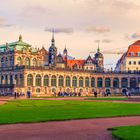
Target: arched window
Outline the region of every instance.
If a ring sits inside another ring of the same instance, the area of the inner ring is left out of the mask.
[[[37,59],[35,57],[33,60],[33,66],[37,66]]]
[[[111,82],[110,78],[106,78],[105,81],[105,87],[108,88],[110,87]]]
[[[54,74],[51,78],[51,86],[56,86],[56,76]]]
[[[91,80],[91,87],[95,87],[95,78],[92,77]]]
[[[72,85],[73,87],[77,87],[77,78],[74,76],[72,80]]]
[[[126,78],[122,78],[121,80],[121,84],[122,88],[127,88],[128,86],[128,79]]]
[[[14,76],[10,75],[10,84],[13,84],[13,77]]]
[[[24,78],[22,74],[20,74],[20,85],[23,86],[24,84]]]
[[[8,58],[6,56],[5,65],[7,68],[8,66]]]
[[[13,56],[10,56],[10,66],[13,66],[14,65]]]
[[[119,79],[118,78],[114,78],[113,81],[113,88],[119,88]]]
[[[18,75],[16,73],[15,77],[16,85],[20,84],[19,83]]]
[[[83,87],[83,77],[80,77],[79,80],[79,87]]]
[[[64,82],[64,80],[63,76],[59,76],[59,83],[58,84],[59,86],[63,86]]]
[[[19,66],[22,65],[22,60],[20,56],[17,58],[17,63]],[[25,60],[26,62],[26,59]]]
[[[44,77],[44,86],[49,86],[49,77],[50,76],[46,75]]]
[[[4,61],[4,57],[2,57],[1,60],[1,67],[4,67],[5,66]]]
[[[38,75],[36,75],[36,86],[41,86],[41,77],[38,73]]]
[[[68,75],[66,78],[66,87],[70,87],[70,77]]]
[[[137,86],[136,78],[130,78],[130,88],[136,88]]]
[[[85,79],[85,86],[88,87],[89,87],[89,78],[87,76]]]
[[[6,74],[5,79],[5,84],[8,84],[8,76]]]
[[[27,77],[27,86],[33,86],[33,77],[30,73]]]
[[[103,84],[102,83],[102,78],[98,78],[97,85],[99,88],[102,88]]]
[[[26,66],[30,66],[30,60],[27,56],[27,58],[25,58],[25,64]]]

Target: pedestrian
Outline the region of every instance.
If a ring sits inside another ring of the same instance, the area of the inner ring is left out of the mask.
[[[17,97],[17,93],[15,91],[14,93],[14,99],[18,98]]]
[[[97,97],[97,92],[95,90],[94,95],[94,97]]]

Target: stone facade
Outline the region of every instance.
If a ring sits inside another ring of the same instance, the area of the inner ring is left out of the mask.
[[[57,49],[55,46],[55,41],[53,37],[51,46],[48,51],[43,47],[40,49],[34,48],[30,45],[22,41],[22,36],[20,36],[18,41],[4,45],[0,45],[0,66],[1,64],[0,73],[0,94],[12,94],[15,92],[20,92],[25,93],[28,91],[30,91],[32,95],[39,95],[50,96],[54,94],[54,91],[57,95],[59,92],[76,93],[81,93],[81,95],[93,95],[94,90],[98,92],[98,93],[105,92],[108,90],[115,94],[124,92],[124,90],[128,89],[135,90],[138,94],[140,83],[140,78],[139,73],[126,73],[104,72],[103,69],[103,56],[99,50],[95,56],[96,60],[94,60],[90,57],[88,57],[87,61],[82,60],[68,60],[68,56],[66,47],[64,51],[64,55],[60,54],[57,55]],[[79,67],[69,67],[69,63],[71,62],[75,66],[74,62],[78,63],[75,65],[82,64],[82,66],[78,68]],[[92,65],[90,64],[94,64],[94,67],[98,66],[97,69],[84,69],[84,65],[87,67]]]

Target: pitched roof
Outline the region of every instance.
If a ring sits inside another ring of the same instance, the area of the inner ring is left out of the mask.
[[[128,49],[127,54],[128,57],[132,55],[130,54],[133,53],[133,57],[138,57],[138,52],[140,52],[140,40],[137,41],[130,45]]]
[[[78,60],[74,59],[76,60],[67,60],[67,66],[71,67],[75,65],[76,63],[78,67],[83,66],[85,62],[85,60]]]

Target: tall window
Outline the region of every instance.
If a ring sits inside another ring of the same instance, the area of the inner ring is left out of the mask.
[[[36,77],[36,86],[41,86],[41,76],[38,74]]]
[[[16,73],[15,77],[16,85],[20,84],[19,83],[18,75]]]
[[[137,86],[136,78],[130,78],[130,88],[136,88]]]
[[[64,84],[64,80],[63,76],[59,76],[59,86],[63,86]]]
[[[20,56],[17,58],[17,63],[19,66],[22,65],[22,60]],[[26,59],[25,60],[26,62]],[[27,61],[28,61],[28,60],[27,59]]]
[[[27,77],[27,86],[33,86],[33,77],[30,73]]]
[[[35,57],[33,60],[33,66],[37,66],[37,61]]]
[[[2,57],[1,60],[1,67],[4,67],[5,66],[4,61],[4,57]]]
[[[49,77],[50,76],[46,75],[44,77],[44,86],[49,86]]]
[[[54,74],[51,78],[51,86],[56,86],[56,76]]]
[[[66,87],[70,87],[70,77],[68,75],[66,78]]]
[[[13,77],[14,76],[10,75],[10,84],[13,84]]]
[[[24,78],[22,74],[20,74],[20,85],[23,86],[24,84]]]
[[[8,76],[6,74],[5,79],[5,84],[8,84]]]
[[[111,87],[110,86],[111,81],[110,78],[106,78],[105,81],[105,87],[107,88]]]
[[[127,78],[122,78],[121,83],[122,88],[127,88],[128,86],[128,82]]]
[[[27,58],[25,58],[25,64],[26,66],[30,66],[30,60],[27,56]]]
[[[89,87],[89,79],[90,78],[86,77],[85,82],[85,86],[88,87]]]
[[[72,80],[72,85],[73,87],[77,87],[77,78],[74,76]]]
[[[114,78],[113,81],[113,88],[119,88],[119,79],[118,78]]]
[[[97,85],[99,88],[102,88],[103,84],[102,83],[102,78],[98,78]]]
[[[80,77],[79,80],[79,87],[83,87],[83,77]]]
[[[8,66],[8,58],[6,56],[5,64],[7,68]]]
[[[13,56],[10,56],[10,66],[13,66],[14,64]]]
[[[91,78],[91,87],[95,87],[95,78]]]

